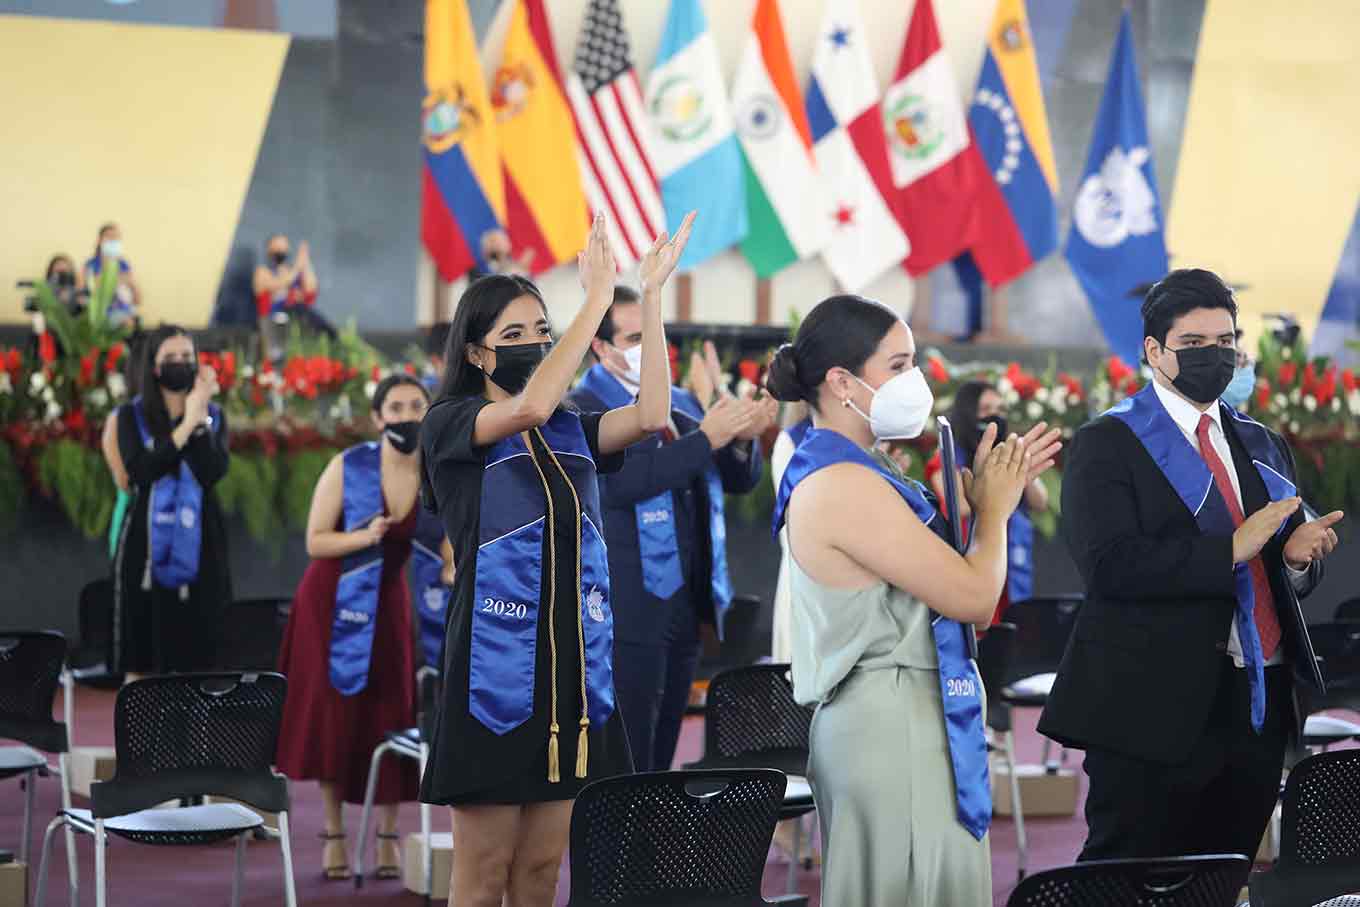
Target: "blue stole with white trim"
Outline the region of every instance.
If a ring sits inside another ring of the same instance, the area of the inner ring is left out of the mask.
[[[1157,397],[1152,383],[1137,394],[1125,399],[1106,413],[1127,425],[1168,480],[1205,535],[1230,535],[1236,530],[1229,509],[1217,487],[1210,470],[1197,447],[1190,443]],[[1265,709],[1264,656],[1254,618],[1254,593],[1248,564],[1242,563],[1233,566],[1237,605],[1235,620],[1250,684],[1252,727],[1259,733],[1264,723]],[[1296,486],[1287,476],[1288,466],[1269,433],[1263,426],[1219,401],[1220,417],[1226,432],[1230,420],[1264,484],[1271,503],[1296,495]],[[1275,534],[1282,531],[1287,521],[1282,521]],[[1234,468],[1230,460],[1224,468]]]
[[[956,815],[961,825],[979,841],[984,837],[991,823],[992,805],[984,727],[980,677],[970,656],[963,624],[937,614],[932,616],[932,631],[936,647],[945,727],[956,792]],[[873,470],[893,487],[928,528],[949,543],[948,528],[925,488],[917,481],[892,474],[883,464],[837,431],[812,429],[803,438],[785,470],[776,498],[773,527],[776,537],[783,526],[788,499],[798,484],[822,468],[849,461]]]
[[[452,590],[443,583],[442,574],[444,564],[441,549],[445,536],[443,523],[438,517],[418,504],[417,525],[413,542],[413,572],[416,606],[419,622],[420,637],[426,665],[438,670],[442,669],[441,656],[445,633],[445,617]]]
[[[644,590],[661,600],[670,599],[684,585],[675,526],[675,503],[672,491],[668,490],[635,505]],[[708,522],[711,564],[710,590],[718,626],[721,631],[724,616],[730,606],[732,593],[726,553],[725,496],[720,473],[713,465],[703,473],[708,506]],[[595,364],[584,376],[577,386],[598,398],[610,409],[631,405],[636,398],[600,364]],[[671,388],[672,408],[697,422],[702,422],[705,414],[697,399],[683,389]]]
[[[812,422],[810,418],[806,418],[783,430],[793,442],[795,449],[812,429]]]
[[[588,713],[592,725],[601,726],[615,710],[612,671],[613,628],[606,547],[602,536],[597,475],[579,416],[559,409],[539,431],[574,488],[580,503],[580,588],[542,589],[545,539],[551,531],[543,475],[556,473],[557,467],[548,456],[536,463],[519,434],[503,439],[488,450],[483,477],[472,620],[469,698],[469,712],[488,729],[501,736],[522,725],[534,712],[537,630],[539,619],[548,619],[548,594],[555,594],[555,608],[579,608],[584,647]],[[580,658],[574,636],[569,645],[558,645],[558,658]],[[553,512],[553,521],[572,521],[574,513]],[[556,550],[555,557],[568,557],[568,552]]]
[[[181,595],[198,579],[201,551],[203,489],[182,455],[176,469],[154,482],[150,490],[149,514],[148,563],[142,588],[150,589],[152,580],[161,587],[181,590]],[[146,422],[143,399],[139,394],[131,403],[140,437],[146,449],[152,450],[155,443]],[[220,424],[220,408],[210,403],[209,410],[213,424]]]
[[[329,680],[338,693],[348,696],[362,692],[367,683],[383,569],[383,551],[380,543],[350,554],[343,559],[342,571],[337,587],[329,654]],[[365,442],[352,447],[343,452],[343,495],[342,516],[345,533],[359,531],[385,512],[381,481],[381,445],[377,442]]]

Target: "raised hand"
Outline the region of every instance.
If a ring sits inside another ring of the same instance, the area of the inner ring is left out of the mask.
[[[1284,557],[1287,563],[1297,568],[1301,569],[1315,560],[1323,559],[1332,552],[1338,543],[1337,535],[1332,527],[1344,517],[1343,511],[1337,510],[1298,526],[1289,537],[1284,547]]]
[[[612,300],[613,289],[618,271],[616,260],[607,233],[604,214],[597,214],[588,237],[586,248],[578,254],[578,265],[581,285],[590,297]]]
[[[1283,521],[1289,518],[1301,505],[1301,498],[1294,496],[1269,504],[1254,513],[1236,528],[1232,537],[1232,550],[1234,563],[1245,563],[1254,558],[1276,533]]]
[[[965,488],[975,512],[982,516],[1008,518],[1018,505],[1028,480],[1031,457],[1024,440],[1012,434],[1005,442],[990,447],[983,459],[981,447],[971,475],[966,477]],[[988,433],[995,437],[995,426],[989,426]]]
[[[1031,482],[1054,465],[1056,455],[1062,448],[1060,428],[1048,429],[1046,422],[1040,422],[1022,437],[1026,448],[1030,456],[1030,470],[1028,478]]]
[[[709,410],[714,401],[716,386],[703,357],[699,352],[695,351],[691,353],[687,377],[690,388],[705,411]]]
[[[650,290],[659,290],[670,276],[679,260],[689,239],[697,212],[691,211],[685,218],[680,228],[672,239],[664,230],[644,256],[639,267],[640,282],[644,295]]]
[[[708,410],[700,426],[700,430],[706,434],[713,450],[722,449],[749,429],[754,417],[753,406],[749,401],[740,401],[732,397],[725,396],[718,399]]]

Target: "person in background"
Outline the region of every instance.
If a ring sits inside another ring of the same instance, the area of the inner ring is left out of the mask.
[[[480,238],[479,243],[482,264],[475,264],[469,271],[467,276],[469,284],[489,274],[505,274],[523,276],[530,275],[535,253],[532,248],[528,248],[517,258],[513,256],[511,241],[506,231],[500,228],[494,228],[484,232]]]
[[[661,309],[661,290],[683,251],[694,218],[692,213],[672,241],[663,233],[643,257],[639,270],[643,288],[643,355],[638,401],[600,414],[581,414],[563,406],[565,395],[611,302],[617,269],[602,216],[596,218],[578,267],[586,301],[555,344],[538,287],[526,278],[495,274],[470,284],[460,299],[448,341],[444,384],[422,427],[425,501],[434,503],[453,546],[457,569],[446,632],[442,689],[421,794],[423,802],[451,805],[455,847],[449,891],[458,907],[551,905],[567,840],[573,799],[588,782],[633,770],[612,680],[612,591],[601,525],[597,475],[619,469],[625,449],[664,427],[669,409],[669,368]]]
[[[1243,345],[1243,331],[1239,328],[1236,332],[1236,353],[1234,373],[1232,379],[1220,398],[1231,407],[1244,412],[1256,385],[1256,366]]]
[[[422,379],[426,386],[432,393],[436,390],[444,375],[446,365],[444,355],[451,324],[447,322],[437,322],[430,327],[426,335],[425,350],[428,363],[427,373]]]
[[[615,602],[614,677],[636,770],[642,771],[670,769],[700,652],[701,627],[715,636],[733,596],[727,569],[724,495],[750,493],[761,479],[763,463],[759,445],[754,442],[773,421],[777,404],[767,396],[763,402],[734,398],[723,389],[706,411],[699,398],[674,386],[667,428],[630,446],[622,469],[600,478],[600,494]],[[640,390],[644,314],[639,293],[619,285],[590,345],[595,362],[571,394],[571,402],[585,412],[630,405]]]
[[[788,663],[792,660],[790,567],[786,530],[777,535],[782,553],[774,601],[772,621],[771,660],[776,663]],[[772,480],[774,491],[778,491],[786,467],[795,450],[812,426],[810,411],[806,403],[800,401],[784,406],[783,426],[772,448],[771,457]]]
[[[109,462],[117,482],[121,463],[132,498],[120,528],[114,563],[114,639],[111,672],[131,675],[208,670],[215,666],[220,621],[232,599],[225,522],[212,487],[226,474],[229,465],[228,430],[223,410],[212,401],[219,391],[212,368],[198,367],[194,342],[183,328],[163,325],[145,340],[140,394],[116,411],[117,457]]]
[[[988,831],[992,814],[981,684],[967,648],[967,626],[989,620],[1006,574],[1006,522],[1030,480],[1050,466],[1060,444],[1042,423],[1022,439],[1012,435],[999,444],[996,425],[987,426],[964,486],[977,516],[974,544],[965,556],[950,547],[948,527],[926,487],[898,475],[871,451],[876,442],[919,437],[932,413],[933,396],[916,362],[915,342],[906,322],[884,305],[861,297],[841,294],[822,301],[802,322],[793,343],[781,346],[770,366],[766,385],[777,400],[810,404],[814,423],[786,466],[775,504],[774,531],[787,525],[792,588],[794,697],[800,704],[818,706],[811,723],[808,773],[823,834],[822,903],[830,905],[940,905],[984,907],[993,903]]]
[[[123,254],[123,243],[121,230],[117,224],[110,222],[100,227],[93,256],[86,261],[78,286],[94,293],[105,267],[118,269],[118,283],[106,315],[112,324],[123,324],[137,321],[142,299],[140,288],[130,264]]]
[[[1033,546],[1034,528],[1029,514],[1048,510],[1049,493],[1042,480],[1036,479],[1027,485],[1021,503],[1008,520],[1008,563],[1007,580],[994,615],[993,623],[999,622],[1010,603],[1030,599],[1033,594]],[[987,382],[975,380],[966,382],[959,387],[948,415],[955,436],[956,462],[961,466],[972,462],[982,433],[988,424],[995,424],[1002,438],[1008,431],[1008,422],[1004,412],[1004,400],[996,387]],[[941,456],[938,450],[926,464],[925,474],[938,499],[944,501],[944,481]],[[972,516],[960,484],[958,499],[965,522]]]
[[[328,881],[351,878],[341,804],[363,803],[372,752],[388,734],[415,725],[415,657],[412,644],[411,599],[405,575],[419,521],[420,456],[417,437],[430,397],[415,377],[397,372],[379,383],[372,401],[372,420],[381,440],[356,445],[333,457],[317,483],[309,513],[306,541],[310,563],[298,587],[280,649],[279,670],[290,679],[276,764],[291,780],[319,780],[325,811],[323,872]],[[380,805],[377,879],[399,878],[400,858],[396,828],[398,803],[415,799],[418,779],[408,760],[385,760],[378,778],[374,802]]]
[[[266,263],[257,266],[253,279],[261,336],[266,339],[267,355],[274,359],[280,357],[286,338],[286,327],[292,318],[318,333],[334,336],[334,328],[316,312],[315,307],[319,286],[315,270],[311,261],[309,245],[305,240],[299,243],[296,260],[290,263],[291,243],[285,234],[277,233],[266,240]]]
[[[50,259],[46,272],[45,279],[54,296],[70,311],[74,312],[78,310],[79,277],[73,258],[65,254],[57,254]]]

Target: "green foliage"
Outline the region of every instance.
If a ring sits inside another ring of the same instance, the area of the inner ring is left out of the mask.
[[[280,491],[279,508],[280,520],[292,531],[305,531],[313,493],[321,475],[338,450],[322,448],[297,452],[289,455],[286,460],[287,466]]]
[[[231,458],[227,475],[218,483],[214,490],[224,511],[242,518],[250,535],[263,544],[275,546],[275,551],[285,534],[284,522],[278,517],[276,504],[280,478],[276,459],[262,453],[234,453]]]
[[[15,528],[24,503],[25,491],[23,480],[13,456],[10,446],[0,439],[0,534],[7,534]]]
[[[110,474],[99,452],[77,441],[63,438],[47,446],[40,456],[38,467],[40,483],[45,490],[55,495],[68,517],[87,538],[96,539],[108,531],[117,492]]]
[[[1038,513],[1031,512],[1030,517],[1036,531],[1043,537],[1050,540],[1056,536],[1061,514],[1061,499],[1062,477],[1060,472],[1056,469],[1050,469],[1041,475],[1040,479],[1048,493],[1048,510]]]
[[[734,518],[745,523],[750,523],[769,520],[773,511],[775,492],[773,487],[772,468],[768,458],[763,461],[762,476],[753,490],[746,494],[725,496],[725,513],[729,519]]]
[[[34,280],[33,291],[41,314],[63,349],[65,357],[77,359],[86,351],[92,349],[106,349],[118,342],[126,340],[131,330],[129,326],[113,326],[109,324],[106,315],[111,301],[117,289],[118,267],[104,267],[101,272],[100,279],[92,289],[86,308],[80,316],[73,315],[55,296],[45,279]]]

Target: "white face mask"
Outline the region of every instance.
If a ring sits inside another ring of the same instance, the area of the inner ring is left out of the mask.
[[[109,258],[117,258],[121,256],[122,246],[121,240],[115,239],[108,239],[102,241],[100,245],[102,257]]]
[[[933,394],[918,366],[887,380],[876,390],[861,379],[852,375],[860,383],[874,392],[869,415],[864,414],[851,400],[847,404],[868,422],[876,440],[916,439],[923,431],[934,407]]]
[[[627,372],[620,377],[625,383],[636,387],[640,386],[642,355],[642,346],[640,344],[626,349],[620,350],[616,347],[623,357],[627,364]]]

